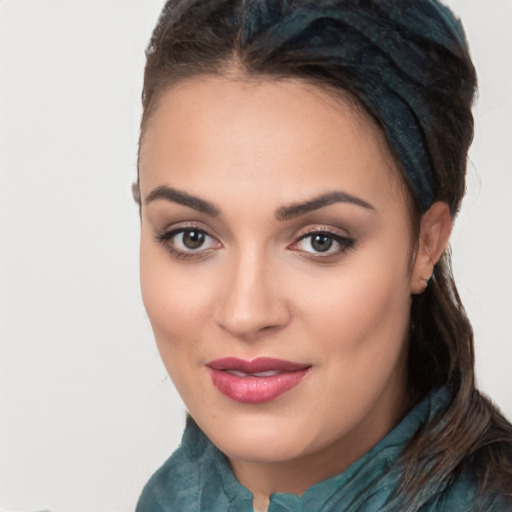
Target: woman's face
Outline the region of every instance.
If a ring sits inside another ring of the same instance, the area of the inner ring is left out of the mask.
[[[411,288],[412,241],[405,195],[384,139],[371,120],[348,102],[336,102],[318,88],[289,80],[248,82],[203,77],[179,84],[165,93],[145,129],[140,154],[140,180],[142,204],[141,275],[143,298],[164,364],[192,416],[207,435],[235,464],[291,462],[331,454],[348,463],[361,455],[392,428],[401,413],[406,389],[405,361]]]

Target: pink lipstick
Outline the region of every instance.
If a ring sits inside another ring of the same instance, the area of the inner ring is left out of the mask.
[[[253,404],[268,402],[275,399],[299,384],[309,372],[311,366],[273,358],[259,358],[247,361],[232,357],[213,360],[206,364],[214,385],[227,397],[238,402]]]

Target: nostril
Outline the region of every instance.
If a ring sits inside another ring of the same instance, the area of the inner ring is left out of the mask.
[[[232,309],[231,311],[221,310],[217,315],[217,322],[220,327],[237,337],[248,338],[279,330],[287,324],[290,316],[286,307],[279,304],[268,304],[264,307],[258,308],[254,306],[244,311],[241,309],[239,304],[237,309]]]

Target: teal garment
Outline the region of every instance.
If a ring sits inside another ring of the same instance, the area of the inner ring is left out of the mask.
[[[379,512],[386,511],[403,512],[403,508],[390,502],[400,478],[400,457],[406,444],[423,423],[442,413],[449,401],[449,394],[446,389],[442,388],[429,395],[412,409],[408,414],[392,431],[367,453],[341,473],[314,485],[301,496],[285,493],[278,493],[271,496],[268,512]],[[188,421],[181,445],[147,483],[139,500],[136,512],[252,512],[252,493],[238,482],[232,471],[226,458],[211,442],[193,421]],[[418,510],[422,512],[499,512],[512,511],[495,497],[477,498],[477,490],[469,467],[446,489],[442,484]]]

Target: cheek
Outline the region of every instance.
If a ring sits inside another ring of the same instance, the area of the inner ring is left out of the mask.
[[[153,331],[158,350],[167,372],[185,403],[207,410],[212,408],[205,400],[207,394],[196,392],[205,382],[197,379],[197,370],[202,366],[201,340],[208,329],[210,303],[204,278],[186,270],[183,265],[172,261],[170,256],[156,244],[146,243],[141,243],[141,256],[140,261],[142,294],[144,303]]]
[[[325,279],[316,286],[312,286],[314,292],[307,295],[303,314],[311,320],[310,327],[319,329],[316,336],[327,347],[329,353],[339,354],[342,361],[347,361],[347,371],[354,374],[360,371],[364,373],[362,368],[371,361],[388,361],[391,366],[403,347],[409,323],[410,299],[407,257],[408,251],[387,250],[364,251],[353,255],[346,265],[341,267],[329,280]]]
[[[192,350],[204,323],[209,309],[209,299],[205,291],[208,287],[203,282],[199,289],[202,280],[200,276],[192,276],[180,264],[176,264],[166,252],[156,244],[143,240],[141,244],[140,271],[142,295],[145,307],[154,332],[156,341],[166,366],[172,362],[179,354],[180,350]]]
[[[393,394],[403,385],[406,357],[406,343],[409,320],[410,298],[408,286],[408,272],[405,260],[394,255],[366,258],[362,254],[356,264],[343,267],[329,280],[323,280],[323,286],[312,286],[317,292],[308,294],[308,300],[303,303],[308,310],[307,320],[301,327],[310,340],[316,341],[315,351],[318,356],[319,372],[322,376],[321,392],[309,397],[312,408],[311,414],[323,419],[323,432],[327,438],[335,438],[341,431],[359,423],[374,408],[378,409],[380,403],[389,403],[382,397],[391,389]]]

